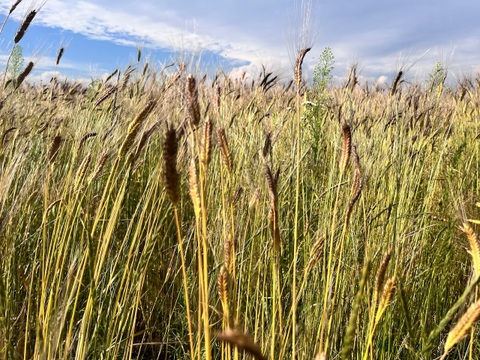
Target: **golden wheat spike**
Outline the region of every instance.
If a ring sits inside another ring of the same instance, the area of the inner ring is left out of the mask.
[[[472,257],[473,267],[476,275],[480,275],[480,243],[475,233],[469,223],[465,222],[460,228],[466,235],[469,241],[470,249],[470,253]]]
[[[224,319],[227,320],[229,316],[228,297],[228,282],[229,274],[227,269],[225,265],[222,265],[218,279],[217,284],[219,297],[221,302]]]
[[[212,123],[209,119],[205,122],[203,130],[203,139],[200,156],[200,160],[206,167],[209,165],[211,158],[211,138],[213,126],[212,127]]]
[[[383,257],[379,267],[378,270],[375,283],[375,291],[377,294],[380,293],[382,286],[383,288],[386,271],[391,258],[391,250],[390,250],[386,253],[385,253]]]
[[[244,351],[250,354],[257,360],[266,360],[266,357],[262,353],[260,346],[254,341],[250,335],[244,333],[240,330],[236,329],[227,329],[221,333],[217,334],[217,340],[228,343],[238,348],[239,350]]]
[[[196,164],[193,158],[190,163],[189,172],[189,190],[194,209],[195,215],[198,220],[200,218],[201,210],[201,201],[199,187],[197,171]]]
[[[390,303],[396,287],[396,278],[395,276],[393,277],[388,279],[383,289],[382,295],[380,299],[379,306],[376,314],[375,321],[377,323],[379,322],[383,314],[389,305]]]
[[[467,335],[467,334],[474,324],[480,317],[480,300],[470,306],[466,313],[462,316],[458,322],[454,327],[449,333],[446,340],[444,350],[444,354],[448,353],[463,337]]]
[[[87,155],[82,162],[77,172],[76,177],[75,183],[74,187],[76,191],[78,187],[79,187],[85,177],[86,171],[90,163],[91,159],[91,154],[87,154]]]

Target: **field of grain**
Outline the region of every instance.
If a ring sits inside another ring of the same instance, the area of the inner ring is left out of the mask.
[[[28,83],[33,61],[14,79],[3,79],[0,108],[0,359],[244,359],[476,359],[480,357],[479,333],[474,326],[479,314],[480,242],[477,237],[480,214],[480,78],[461,81],[455,86],[401,83],[401,73],[388,89],[373,89],[357,84],[354,71],[346,85],[319,89],[304,83],[301,73],[303,55],[301,51],[291,81],[280,82],[268,71],[255,78],[232,79],[220,71],[211,78],[181,62],[162,69],[151,69],[139,54],[137,62],[87,86],[53,79],[49,84],[33,86]]]

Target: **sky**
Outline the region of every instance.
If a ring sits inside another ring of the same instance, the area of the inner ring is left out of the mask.
[[[304,60],[304,70],[307,80],[312,78],[312,71],[325,46],[331,47],[335,60],[333,75],[338,79],[345,78],[351,65],[356,64],[362,79],[369,82],[391,82],[399,70],[407,71],[407,79],[425,79],[438,60],[448,69],[450,78],[455,79],[475,75],[480,69],[480,1],[475,0],[249,0],[115,0],[23,0],[8,20],[0,36],[0,70],[4,66],[21,22],[32,9],[40,10],[20,43],[26,63],[31,60],[35,62],[35,71],[31,77],[38,81],[48,81],[52,75],[60,75],[72,80],[81,79],[85,81],[106,76],[118,68],[122,69],[137,64],[137,51],[141,48],[143,60],[160,69],[167,64],[184,60],[190,65],[190,71],[210,71],[218,69],[236,76],[243,74],[254,77],[263,66],[288,81],[293,75],[292,66],[298,50],[304,47],[313,47]],[[4,21],[15,0],[0,0],[0,22]],[[66,49],[59,65],[55,66],[56,55],[60,47]]]

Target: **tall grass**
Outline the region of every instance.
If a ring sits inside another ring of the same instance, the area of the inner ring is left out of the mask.
[[[53,82],[44,88],[29,86],[27,73],[17,87],[2,91],[0,166],[0,358],[232,359],[328,358],[382,359],[479,358],[480,351],[475,323],[478,317],[478,208],[479,180],[480,88],[474,80],[435,93],[417,85],[396,84],[395,91],[372,91],[356,85],[330,89],[330,97],[320,96],[301,83],[301,62],[296,68],[295,90],[266,73],[257,79],[233,80],[220,73],[212,79],[188,73],[183,63],[171,73],[153,70],[139,58],[138,67],[115,71],[109,80],[88,85]]]

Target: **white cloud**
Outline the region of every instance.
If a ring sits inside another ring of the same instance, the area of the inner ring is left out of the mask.
[[[288,50],[295,46],[291,44],[294,32],[289,26],[289,19],[295,10],[291,0],[246,0],[234,2],[215,0],[194,1],[188,0],[164,1],[144,0],[140,2],[125,0],[110,1],[104,0],[48,0],[35,19],[35,24],[66,30],[85,35],[91,38],[105,40],[134,47],[140,44],[146,49],[166,49],[178,51],[211,51],[237,64],[252,63],[247,68],[241,67],[235,71],[254,73],[263,64],[273,66],[286,74],[292,70]],[[480,45],[480,29],[475,18],[480,8],[480,3],[473,0],[466,0],[460,4],[445,0],[441,0],[433,7],[428,3],[411,1],[386,4],[379,0],[352,2],[345,0],[321,3],[312,0],[313,4],[320,7],[313,13],[319,18],[313,22],[313,32],[319,31],[318,41],[305,60],[306,75],[312,70],[324,46],[330,46],[334,53],[336,75],[345,75],[352,63],[360,62],[363,75],[376,79],[381,75],[398,71],[404,61],[413,61],[415,71],[421,73],[428,72],[442,54],[449,54],[455,49],[450,65],[452,69],[469,69],[474,67],[478,60]],[[20,21],[28,10],[28,1],[24,1],[13,15]],[[11,5],[10,1],[0,0],[0,13],[7,13]],[[430,49],[428,55],[419,59],[415,57]],[[408,59],[408,52],[414,54]]]

